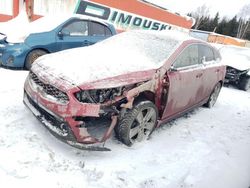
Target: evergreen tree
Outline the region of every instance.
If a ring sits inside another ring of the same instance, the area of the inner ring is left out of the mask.
[[[237,32],[239,24],[237,20],[237,16],[234,16],[228,23],[229,33],[228,34],[233,37],[236,37],[237,36]]]
[[[201,21],[198,29],[200,30],[209,31],[209,27],[210,19],[207,15],[207,17],[204,17]]]
[[[224,17],[218,24],[217,28],[216,33],[223,34],[226,32],[226,28],[227,22],[226,18]]]
[[[216,32],[219,22],[220,17],[219,16],[219,12],[217,12],[215,16],[211,22],[209,27],[209,31],[211,31]]]
[[[206,6],[202,6],[202,7],[198,9],[200,11],[190,13],[187,15],[193,17],[196,19],[196,23],[193,27],[193,29],[196,29],[206,31],[215,32],[219,34],[235,37],[239,37],[238,38],[242,37],[245,39],[250,40],[250,19],[248,20],[247,20],[243,17],[237,17],[237,15],[235,15],[232,19],[228,19],[224,17],[220,20],[220,16],[218,11],[215,16],[211,18],[208,14],[209,10]],[[247,14],[249,14],[248,11]]]

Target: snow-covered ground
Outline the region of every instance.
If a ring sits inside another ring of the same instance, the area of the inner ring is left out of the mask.
[[[33,187],[74,188],[92,187],[101,188],[121,187],[132,188],[227,188],[248,188],[250,184],[250,91],[246,92],[231,88],[223,88],[215,107],[211,109],[201,107],[191,112],[185,116],[169,123],[156,130],[152,135],[151,139],[130,148],[120,143],[114,136],[105,145],[113,150],[109,152],[92,152],[76,149],[63,143],[50,134],[22,103],[23,85],[27,72],[8,70],[0,68],[0,177],[0,187],[10,187],[29,188]]]

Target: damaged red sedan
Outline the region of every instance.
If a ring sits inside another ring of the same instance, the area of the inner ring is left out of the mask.
[[[105,141],[109,138],[114,130],[118,139],[128,146],[146,139],[156,127],[169,120],[177,117],[198,106],[204,105],[211,108],[215,103],[223,83],[226,71],[225,66],[220,64],[220,55],[216,49],[204,42],[190,37],[185,34],[171,31],[154,32],[150,31],[132,31],[125,32],[92,46],[68,50],[44,56],[38,59],[31,69],[25,83],[24,94],[24,103],[43,124],[56,136],[71,145],[85,149],[96,150],[108,150],[104,145]]]

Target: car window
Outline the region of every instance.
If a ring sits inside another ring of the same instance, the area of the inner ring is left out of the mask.
[[[214,52],[215,60],[220,59],[221,59],[221,57],[219,51],[218,52],[215,48],[213,51]]]
[[[90,35],[93,36],[111,36],[112,34],[110,30],[107,26],[104,25],[96,22],[90,22],[90,28],[91,26]]]
[[[205,62],[207,62],[215,60],[214,52],[213,49],[208,46],[204,45],[199,45],[199,60],[204,63]]]
[[[198,59],[198,46],[196,45],[193,45],[189,46],[178,56],[173,65],[175,69],[176,68],[181,68],[195,65],[199,64]]]
[[[65,33],[66,33],[71,36],[88,36],[88,22],[83,20],[76,20],[72,22],[63,27],[62,32]]]

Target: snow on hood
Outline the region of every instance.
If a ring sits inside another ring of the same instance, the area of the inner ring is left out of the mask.
[[[222,61],[224,65],[230,66],[242,71],[250,69],[250,48],[241,47],[229,45],[215,44],[211,44],[215,47],[220,51],[222,57]]]
[[[5,39],[6,36],[5,35],[0,33],[0,41],[4,39]]]
[[[1,40],[7,37],[8,42],[22,42],[26,36],[26,31],[29,25],[29,22],[28,17],[25,11],[26,10],[22,10],[18,16],[9,21],[0,23],[0,40]]]
[[[32,70],[37,74],[46,74],[45,72],[49,73],[55,77],[61,78],[79,86],[85,83],[88,83],[103,79],[109,78],[130,73],[155,69],[161,67],[166,60],[177,48],[181,43],[189,37],[186,35],[172,32],[134,31],[129,31],[117,35],[103,41],[93,46],[71,49],[48,55],[42,57],[37,60],[32,67]],[[40,71],[42,66],[44,71]]]

